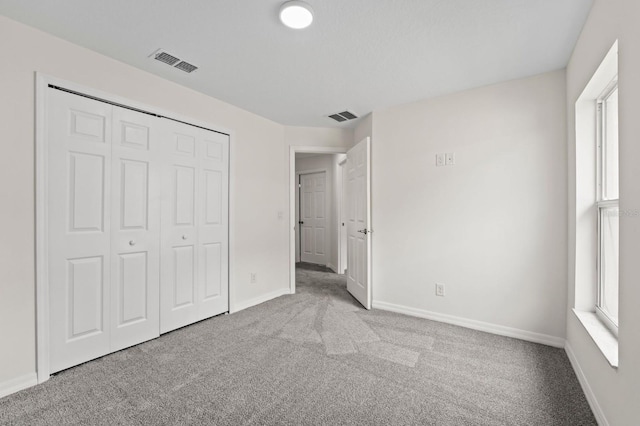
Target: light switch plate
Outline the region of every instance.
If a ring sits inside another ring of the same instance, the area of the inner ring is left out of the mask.
[[[440,283],[436,283],[436,296],[444,297],[445,295],[445,285]]]
[[[445,165],[445,154],[436,154],[436,166],[440,167]]]

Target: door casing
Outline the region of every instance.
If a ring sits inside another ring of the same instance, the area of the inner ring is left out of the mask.
[[[296,254],[296,228],[297,224],[296,213],[296,192],[298,189],[298,175],[295,169],[295,157],[296,153],[336,154],[346,154],[348,148],[336,147],[306,146],[290,146],[289,155],[289,223],[289,255],[290,293],[295,295],[295,276]]]

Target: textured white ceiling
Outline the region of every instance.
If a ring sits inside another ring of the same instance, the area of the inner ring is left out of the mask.
[[[0,0],[0,13],[22,22],[286,125],[334,127],[352,126],[354,122],[339,124],[327,118],[328,114],[349,109],[362,116],[374,110],[507,80],[528,76],[565,67],[593,0],[309,0],[315,12],[314,24],[306,30],[291,30],[280,24],[277,16],[282,0]],[[162,48],[202,68],[190,75],[148,58],[158,48]]]

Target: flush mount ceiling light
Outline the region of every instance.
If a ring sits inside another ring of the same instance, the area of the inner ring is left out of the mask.
[[[302,1],[288,1],[281,6],[279,16],[282,23],[289,28],[298,29],[302,29],[308,27],[313,22],[313,10],[308,4]]]

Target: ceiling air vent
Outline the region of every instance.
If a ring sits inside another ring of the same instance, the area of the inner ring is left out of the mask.
[[[178,58],[166,52],[162,51],[158,51],[153,54],[154,59],[172,66],[181,60],[178,59]]]
[[[358,118],[357,115],[349,111],[344,111],[342,112],[336,113],[328,116],[328,117],[333,119],[338,122],[342,122],[355,119]]]
[[[190,73],[198,69],[198,67],[194,65],[182,60],[175,56],[167,52],[162,49],[158,49],[150,55],[150,59],[151,58],[176,68],[185,72]]]
[[[190,73],[198,69],[198,67],[184,61],[182,61],[175,65],[175,68],[177,68],[188,73]]]

